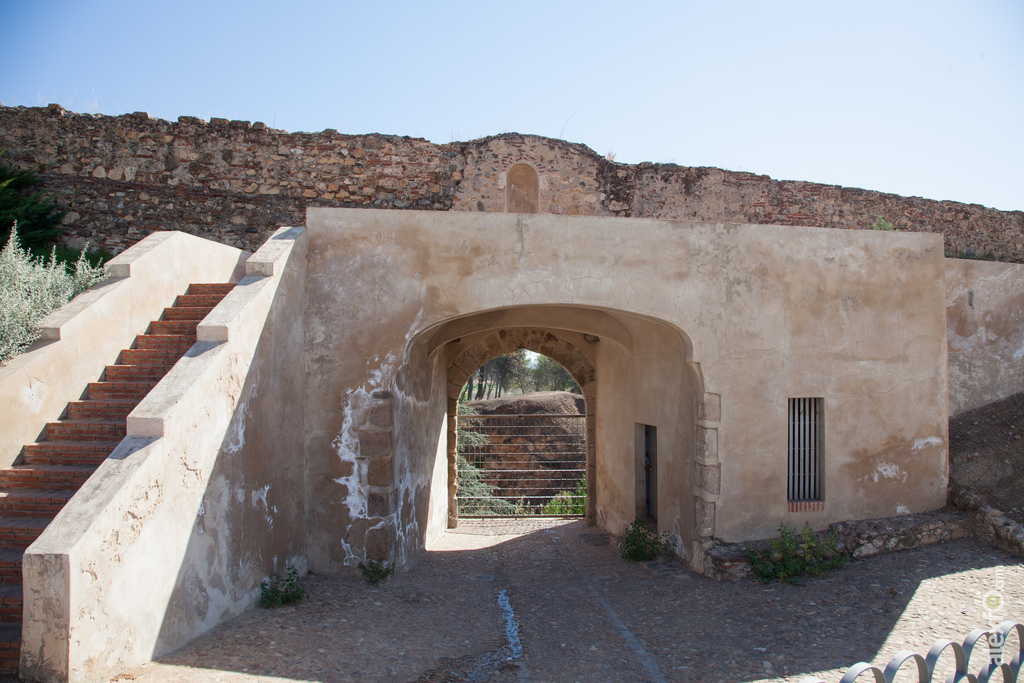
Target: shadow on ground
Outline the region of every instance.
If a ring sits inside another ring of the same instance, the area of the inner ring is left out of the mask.
[[[832,576],[808,581],[804,587],[753,582],[717,583],[690,572],[677,563],[630,564],[620,560],[610,538],[580,522],[484,520],[464,523],[407,571],[374,588],[355,578],[311,576],[305,581],[310,595],[300,606],[248,612],[157,662],[126,672],[144,683],[168,681],[640,681],[797,681],[812,673],[829,672],[827,680],[837,680],[848,666],[859,660],[884,662],[900,648],[924,652],[939,636],[961,640],[970,629],[986,625],[979,596],[999,588],[1007,609],[1001,619],[1021,620],[1024,603],[1024,565],[999,550],[968,540],[854,562]],[[524,656],[516,659],[498,598],[504,592],[514,613]]]

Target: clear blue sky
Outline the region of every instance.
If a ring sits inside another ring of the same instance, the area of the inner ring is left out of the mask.
[[[171,120],[180,115],[256,120],[291,131],[381,132],[449,142],[511,131],[557,137],[585,144],[622,162],[656,161],[755,172],[781,179],[808,180],[1024,211],[1024,3],[1020,0],[805,2],[599,2],[469,1],[251,2],[0,0],[0,26],[4,27],[5,68],[0,80],[0,101],[8,105],[61,104],[71,110],[115,114],[136,111]]]

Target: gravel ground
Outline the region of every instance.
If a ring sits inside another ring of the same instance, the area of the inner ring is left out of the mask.
[[[575,520],[466,520],[407,571],[374,588],[357,579],[309,575],[304,581],[309,597],[297,606],[247,612],[156,662],[119,674],[146,683],[217,681],[488,681],[495,683],[530,681],[781,681],[795,683],[812,674],[837,682],[847,667],[860,660],[883,664],[900,649],[924,653],[938,637],[960,640],[972,629],[1011,619],[1024,622],[1024,567],[1020,560],[972,539],[853,562],[831,576],[807,581],[803,587],[753,582],[715,583],[669,561],[634,565],[620,560],[611,538]],[[1002,600],[999,614],[984,614],[982,597],[998,596]]]

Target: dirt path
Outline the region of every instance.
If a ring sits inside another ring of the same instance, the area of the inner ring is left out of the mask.
[[[828,578],[811,581],[805,586],[717,583],[689,572],[676,563],[629,564],[619,559],[607,536],[573,521],[466,521],[411,569],[374,588],[359,580],[312,576],[305,579],[310,597],[298,606],[248,612],[157,662],[126,672],[142,683],[217,681],[490,681],[494,683],[529,681],[796,681],[815,673],[837,682],[846,667],[861,659],[882,662],[905,647],[923,653],[939,636],[960,639],[973,628],[987,625],[980,598],[996,592],[1002,600],[1001,619],[1024,620],[1024,564],[1007,554],[969,540],[855,562]]]

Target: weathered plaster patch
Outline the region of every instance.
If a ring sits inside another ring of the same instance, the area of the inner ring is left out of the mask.
[[[43,399],[43,383],[39,381],[30,378],[27,384],[21,389],[20,396],[22,404],[31,407],[32,412],[38,412]]]
[[[878,483],[880,475],[887,479],[896,479],[905,483],[908,477],[908,473],[904,471],[895,463],[880,463],[876,465],[876,470],[872,475],[874,481]]]
[[[267,495],[271,486],[268,484],[251,492],[251,503],[254,509],[258,509],[262,506],[267,524],[270,529],[273,529],[274,520],[267,502]]]
[[[935,436],[929,437],[915,440],[912,445],[911,450],[916,451],[933,446],[941,446],[943,442],[942,438]]]

